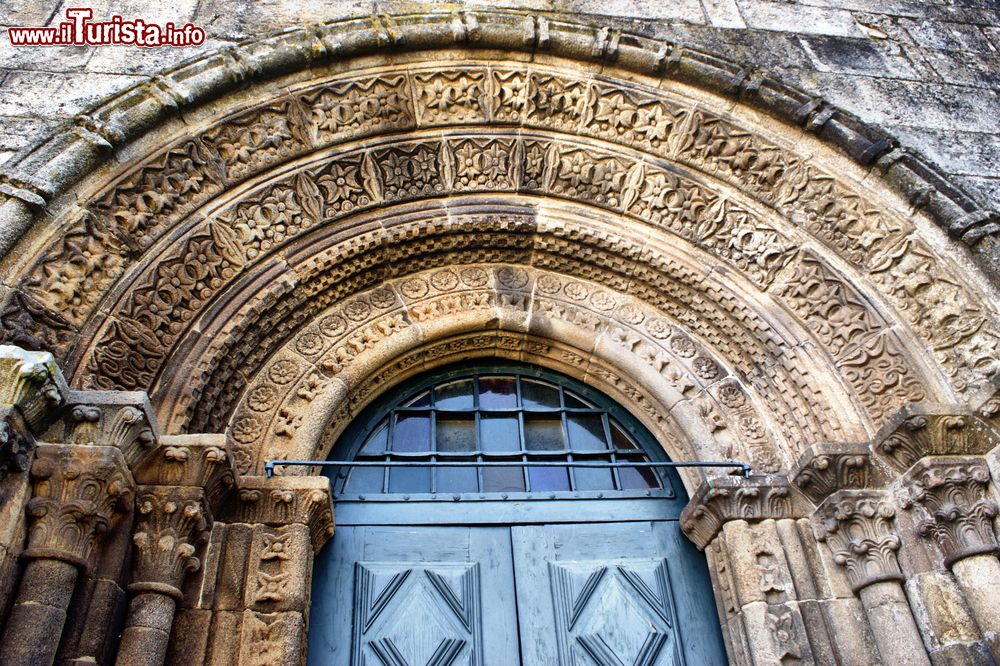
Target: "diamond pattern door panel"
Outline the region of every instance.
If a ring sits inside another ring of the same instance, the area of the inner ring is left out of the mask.
[[[331,545],[335,551],[317,565],[310,633],[309,663],[343,666],[498,666],[519,664],[513,578],[508,528],[422,527],[342,527]]]
[[[636,522],[628,523],[528,526],[512,528],[523,665],[528,666],[646,666],[725,664],[718,642],[718,629],[714,622],[714,601],[706,581],[687,568],[693,555],[679,539],[675,522]]]

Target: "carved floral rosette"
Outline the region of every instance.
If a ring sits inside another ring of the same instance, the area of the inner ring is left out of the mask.
[[[920,461],[903,477],[900,503],[905,509],[912,510],[917,518],[916,527],[919,534],[936,542],[941,549],[947,566],[972,555],[998,552],[998,543],[993,523],[998,513],[998,506],[988,493],[990,474],[985,459],[931,458]]]
[[[895,509],[884,493],[879,491],[840,490],[827,498],[816,510],[813,517],[817,538],[827,544],[836,563],[845,568],[852,589],[856,592],[874,583],[904,578],[896,556],[901,544],[894,525]]]

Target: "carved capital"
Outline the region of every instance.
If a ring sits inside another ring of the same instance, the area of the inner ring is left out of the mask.
[[[933,458],[918,462],[901,480],[900,505],[905,509],[914,511],[916,520],[915,527],[922,536],[933,539],[941,548],[947,565],[972,555],[997,552],[998,544],[992,521],[998,514],[997,503],[986,494],[991,475],[986,463],[983,459]]]
[[[871,487],[879,480],[876,471],[872,468],[868,445],[860,443],[840,443],[836,444],[819,444],[809,448],[801,455],[794,469],[792,477],[794,485],[816,503],[820,503],[833,493],[842,489],[863,489]]]
[[[200,569],[200,562],[197,556],[198,545],[206,539],[209,519],[205,504],[204,491],[199,487],[139,486],[136,500],[136,522],[133,535],[135,547],[133,580],[128,589],[138,592],[149,591],[163,593],[178,599],[182,596],[180,589],[185,573]]]
[[[953,406],[931,406],[920,404],[905,405],[882,429],[873,444],[873,450],[898,471],[903,472],[925,456],[984,454],[1000,444],[1000,433],[984,419],[968,410]]]
[[[21,413],[34,433],[38,434],[42,432],[50,420],[54,418],[58,407],[64,403],[69,392],[64,378],[56,365],[53,355],[46,352],[31,352],[12,345],[0,345],[0,404],[15,406]]]
[[[84,446],[112,446],[121,450],[130,468],[135,470],[156,446],[159,433],[154,413],[145,392],[111,391],[70,391],[65,425],[66,430],[63,441]]]
[[[256,523],[276,526],[303,524],[309,527],[313,547],[316,552],[334,533],[334,519],[331,493],[327,477],[303,476],[266,477],[246,476],[240,478],[238,489],[227,504],[226,522]]]
[[[852,589],[856,592],[873,583],[889,580],[903,580],[903,575],[895,555],[901,545],[894,524],[895,509],[883,492],[871,491],[841,490],[828,497],[817,509],[813,517],[817,538],[827,544],[836,563],[845,568]]]
[[[225,434],[193,434],[189,435],[161,436],[155,449],[134,472],[137,483],[149,485],[178,486],[190,486],[204,489],[207,505],[217,512],[223,499],[235,485],[235,479],[232,459],[225,445]]]
[[[56,445],[38,444],[35,460],[30,470],[33,486],[33,496],[26,506],[30,520],[28,549],[23,553],[26,557],[60,559],[82,567],[86,566],[97,539],[109,529],[114,512],[129,510],[134,488],[131,475],[119,450],[111,447]]]
[[[801,501],[791,490],[785,477],[780,475],[753,476],[748,479],[733,477],[716,477],[703,481],[681,515],[680,526],[685,535],[700,549],[704,549],[714,538],[726,522],[734,520],[758,521],[768,519],[791,518],[802,515]]]

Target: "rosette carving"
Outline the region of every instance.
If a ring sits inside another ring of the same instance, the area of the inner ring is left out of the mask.
[[[109,529],[114,513],[130,508],[133,489],[133,482],[121,452],[113,447],[99,447],[40,444],[30,472],[33,484],[33,496],[27,504],[27,512],[30,519],[28,548],[23,555],[30,558],[50,558],[62,560],[81,567],[86,566],[98,538]]]
[[[202,489],[190,487],[139,486],[136,504],[137,523],[133,535],[135,550],[133,582],[128,589],[137,592],[158,592],[179,599],[181,595],[180,587],[187,572],[197,571],[200,567],[200,560],[196,555],[200,543],[206,539],[209,522]]]
[[[984,460],[941,458],[921,461],[903,477],[904,488],[899,502],[903,508],[914,511],[917,521],[915,527],[921,535],[934,540],[941,548],[947,565],[972,555],[997,552],[998,545],[992,521],[998,514],[998,504],[986,495],[990,477],[989,470]]]
[[[856,592],[867,586],[880,581],[904,579],[896,555],[900,547],[900,540],[896,532],[894,522],[895,510],[882,492],[841,490],[827,498],[814,513],[815,529],[818,540],[825,542],[832,553],[835,562],[845,568],[852,589]]]

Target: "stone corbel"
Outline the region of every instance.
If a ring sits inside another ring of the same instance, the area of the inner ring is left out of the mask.
[[[903,407],[880,431],[873,443],[873,451],[899,473],[903,473],[925,456],[964,456],[985,454],[1000,444],[1000,433],[992,425],[970,410],[964,410],[955,406],[931,406],[920,404],[910,404]]]
[[[699,549],[704,550],[729,520],[740,520],[755,522],[770,519],[795,518],[807,515],[806,504],[789,485],[786,477],[782,475],[769,475],[747,477],[714,477],[703,481],[681,515],[680,525],[683,532]]]
[[[791,477],[794,485],[812,501],[818,505],[836,491],[844,489],[865,489],[882,486],[883,480],[882,475],[873,467],[868,445],[864,443],[816,444],[803,452],[793,470]]]

